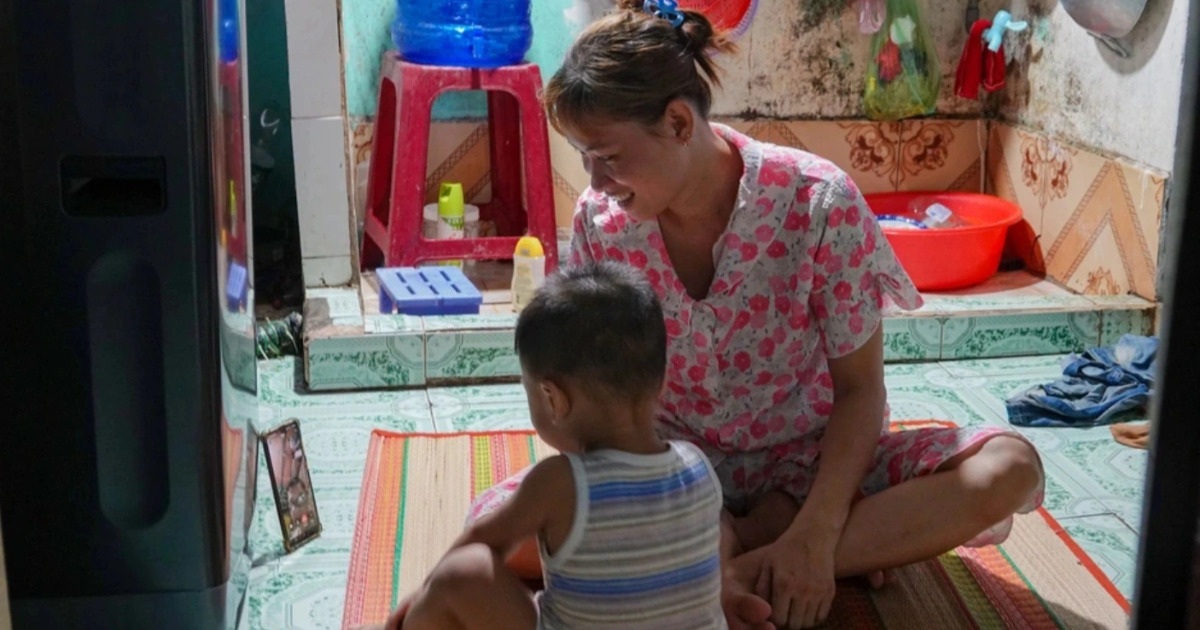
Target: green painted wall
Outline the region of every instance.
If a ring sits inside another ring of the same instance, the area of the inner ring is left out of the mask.
[[[342,0],[343,43],[345,58],[345,83],[348,115],[352,118],[373,117],[375,113],[380,59],[384,51],[395,48],[391,41],[390,28],[396,12],[396,0]],[[534,37],[527,59],[541,67],[544,79],[556,70],[580,26],[566,16],[573,4],[572,0],[532,0],[531,15]],[[485,101],[482,93],[456,93],[441,97],[434,109],[435,119],[481,118],[486,115]]]

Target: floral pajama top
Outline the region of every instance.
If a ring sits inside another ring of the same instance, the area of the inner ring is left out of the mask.
[[[675,273],[656,221],[637,222],[605,196],[588,189],[578,201],[570,259],[572,265],[601,259],[628,263],[643,271],[662,302],[668,334],[668,369],[659,428],[664,438],[688,440],[703,449],[714,464],[730,506],[737,510],[768,490],[783,490],[802,502],[810,489],[820,457],[820,439],[834,407],[834,389],[828,361],[861,348],[881,325],[885,308],[918,309],[922,299],[898,261],[854,182],[833,163],[804,151],[762,143],[716,123],[712,128],[740,151],[744,166],[736,204],[725,233],[714,246],[715,276],[705,299],[692,300]],[[1004,430],[933,427],[881,435],[875,463],[864,480],[863,493],[870,494],[934,470],[949,458]],[[1007,523],[1001,523],[975,542],[994,542],[1007,534]],[[475,513],[495,499],[482,496]],[[1029,510],[1040,503],[1040,493],[1030,501]]]

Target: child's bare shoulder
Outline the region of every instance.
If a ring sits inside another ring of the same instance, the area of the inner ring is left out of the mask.
[[[528,488],[535,496],[542,500],[573,497],[574,491],[574,482],[572,469],[567,456],[556,454],[537,463],[522,483],[522,488]]]

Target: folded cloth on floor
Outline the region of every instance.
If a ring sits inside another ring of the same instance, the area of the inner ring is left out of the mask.
[[[1052,383],[1037,386],[1006,401],[1010,423],[1021,426],[1052,427],[1072,426],[1079,427],[1095,426],[1112,422],[1123,412],[1144,408],[1150,399],[1154,378],[1154,364],[1158,343],[1157,338],[1124,334],[1114,347],[1093,348],[1080,355],[1073,355],[1066,360],[1062,377]]]

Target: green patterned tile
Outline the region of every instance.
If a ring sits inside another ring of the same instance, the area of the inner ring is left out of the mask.
[[[469,315],[427,316],[422,318],[426,332],[441,331],[510,330],[515,329],[517,315],[510,313],[490,314]]]
[[[942,370],[941,366],[933,362],[925,362],[921,363],[897,363],[885,364],[884,368],[885,382],[899,384],[903,382],[907,383],[915,378],[919,380],[925,378],[928,372],[935,370]]]
[[[1112,346],[1125,334],[1131,334],[1145,336],[1152,334],[1154,323],[1154,313],[1153,309],[1105,310],[1101,312],[1101,327],[1100,346]]]
[[[968,377],[981,376],[1011,377],[1026,378],[1033,376],[1051,379],[1061,374],[1064,355],[1058,354],[1048,354],[1048,355],[941,361],[940,365],[952,374]]]
[[[1085,297],[1074,295],[1060,295],[1026,294],[1010,295],[996,293],[973,295],[924,295],[926,302],[920,312],[927,315],[960,315],[964,313],[971,313],[981,315],[1007,313],[1044,313],[1086,310],[1093,307]]]
[[[1121,520],[1112,515],[1098,515],[1061,520],[1062,526],[1109,578],[1126,598],[1132,598],[1137,564],[1138,542],[1137,534],[1126,526]]]
[[[939,356],[942,328],[941,319],[906,317],[904,318],[885,318],[883,324],[883,337],[885,362],[899,362],[935,359]]]
[[[1046,457],[1078,481],[1132,530],[1139,531],[1141,526],[1141,512],[1143,503],[1145,474],[1149,459],[1148,451],[1127,447],[1116,442],[1112,438],[1107,426],[1089,430],[1088,439],[1071,439]]]
[[[424,338],[419,334],[402,333],[394,335],[373,335],[361,337],[338,337],[309,340],[306,350],[308,387],[314,391],[412,386],[424,384]]]
[[[923,316],[956,315],[968,312],[978,315],[1019,312],[1055,312],[1089,310],[1095,307],[1086,298],[1074,294],[1043,279],[1023,271],[999,273],[982,284],[959,291],[940,293],[923,293],[925,304],[919,312]]]
[[[252,573],[247,605],[243,613],[250,628],[266,630],[336,630],[341,627],[347,571],[345,566],[341,569],[279,571],[271,567],[258,567]],[[348,555],[345,560],[348,565]]]
[[[961,380],[954,377],[937,362],[885,366],[885,383],[892,420],[934,419],[951,421],[963,427],[1002,424],[1001,418],[992,410],[974,400],[969,389],[965,389]]]
[[[367,334],[420,333],[424,330],[422,318],[418,317],[400,314],[369,314],[364,317],[364,329]]]
[[[956,359],[1051,354],[1081,351],[1098,343],[1100,318],[1095,310],[1069,313],[1022,314],[951,318],[944,323],[941,357],[945,359]]]
[[[1089,295],[1084,297],[1099,309],[1134,310],[1145,310],[1155,308],[1155,303],[1135,295],[1125,294],[1127,295],[1114,295],[1110,296],[1100,295]]]
[[[478,330],[455,332],[435,332],[426,334],[426,378],[430,380],[515,379],[520,377],[520,365],[514,350],[514,338],[512,330]]]
[[[522,385],[517,384],[429,389],[429,396],[437,429],[445,432],[532,429],[528,405]]]
[[[278,409],[280,414],[310,414],[316,416],[336,417],[347,413],[403,413],[405,418],[411,418],[418,422],[424,421],[420,415],[411,415],[421,404],[428,405],[423,390],[384,391],[386,390],[314,392],[305,387],[301,361],[294,356],[258,362],[260,416],[266,417]],[[398,409],[397,405],[402,405],[405,409]]]
[[[1105,507],[1104,511],[1114,513],[1135,531],[1139,530],[1148,452],[1123,446],[1114,441],[1108,427],[1071,428],[1065,427],[1042,428],[1015,426],[1015,430],[1027,438],[1036,447],[1046,463]],[[1022,376],[1018,374],[978,377],[953,372],[960,388],[970,387],[969,391],[957,390],[964,398],[981,407],[990,409],[1002,418],[1007,419],[1005,400],[1034,386],[1053,380],[1058,374]]]
[[[1046,477],[1045,492],[1043,506],[1057,519],[1096,515],[1109,513],[1110,509],[1072,476],[1053,462],[1043,456],[1043,466]]]
[[[355,288],[310,288],[305,291],[305,301],[320,300],[325,302],[329,319],[333,325],[342,326],[363,326],[363,312],[359,291]]]

